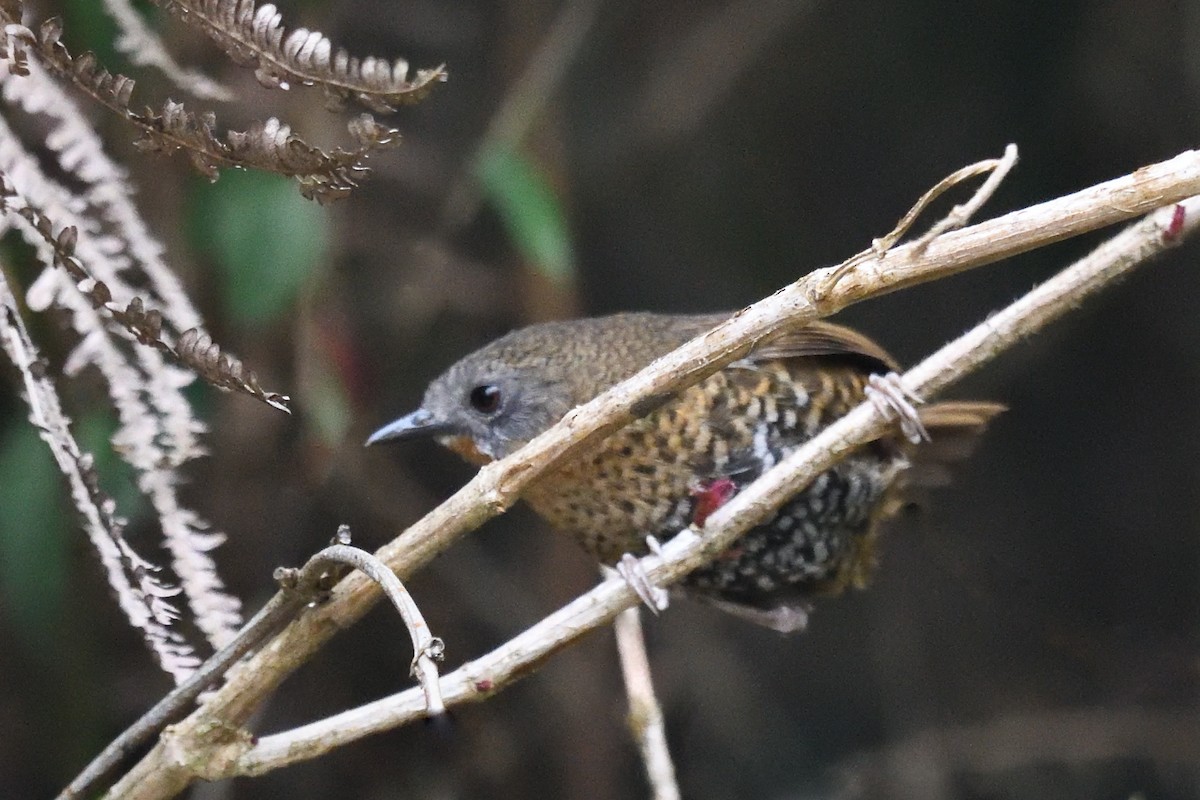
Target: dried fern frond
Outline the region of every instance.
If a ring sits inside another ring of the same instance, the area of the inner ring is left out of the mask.
[[[282,16],[272,4],[255,5],[254,0],[154,0],[157,4],[173,12],[186,23],[200,28],[239,64],[255,67],[255,77],[265,87],[287,89],[292,84],[320,86],[334,105],[340,107],[348,98],[377,113],[391,112],[399,105],[416,102],[425,97],[436,83],[447,79],[443,66],[419,70],[413,80],[408,80],[409,64],[401,58],[392,62],[372,56],[352,57],[344,48],[337,48],[321,33],[301,28],[288,32],[282,25]]]
[[[56,155],[60,168],[87,189],[80,193],[87,205],[84,216],[107,228],[104,252],[111,255],[115,273],[101,274],[91,265],[96,276],[109,282],[116,296],[133,294],[132,286],[120,279],[119,273],[127,271],[142,278],[165,318],[177,332],[202,324],[200,316],[178,277],[167,264],[164,247],[149,230],[137,207],[134,187],[129,183],[126,171],[106,154],[98,134],[61,84],[53,79],[34,61],[23,78],[8,78],[0,71],[0,95],[10,106],[44,118],[49,124],[43,144]],[[58,219],[62,225],[78,224],[70,219]]]
[[[87,191],[80,194],[44,172],[42,160],[29,153],[0,115],[0,173],[12,180],[14,196],[60,224],[38,226],[22,213],[0,214],[0,231],[12,224],[35,249],[46,266],[29,287],[25,300],[32,311],[61,307],[80,338],[62,368],[67,377],[93,366],[101,375],[119,422],[112,439],[113,451],[135,470],[137,486],[157,515],[174,570],[196,624],[214,647],[220,647],[241,626],[240,601],[226,590],[209,553],[224,536],[179,501],[179,467],[204,453],[199,437],[206,428],[195,416],[182,390],[197,378],[194,372],[172,364],[161,350],[134,344],[131,336],[88,296],[66,270],[53,268],[57,258],[53,243],[75,253],[106,292],[125,304],[138,295],[132,284],[146,282],[145,299],[171,330],[178,331],[199,325],[199,316],[162,260],[162,247],[149,235],[139,217],[122,170],[109,160],[72,101],[33,59],[24,78],[0,75],[0,91],[9,106],[47,117],[45,144],[56,156],[59,170]],[[61,231],[49,244],[45,232]],[[110,557],[96,545],[103,560]],[[143,590],[153,596],[153,584]]]
[[[176,344],[175,352],[180,361],[190,367],[206,381],[215,386],[249,394],[274,407],[289,413],[289,396],[264,391],[260,386],[256,374],[233,355],[222,352],[206,333],[195,328],[182,333]]]
[[[78,279],[84,272],[70,252],[87,244],[89,254],[97,251],[95,236],[69,225],[54,236],[48,218],[26,207],[9,207],[7,218],[21,221],[20,229],[31,242],[41,238],[42,259],[63,268],[44,270],[30,289],[27,302],[32,310],[56,305],[68,310],[72,324],[81,337],[64,364],[64,374],[71,376],[92,365],[100,371],[119,417],[119,427],[112,440],[113,449],[137,471],[137,488],[147,497],[157,514],[172,561],[197,625],[215,647],[220,647],[240,625],[240,602],[226,591],[208,552],[224,538],[196,514],[180,504],[176,489],[180,480],[176,468],[204,452],[195,437],[204,427],[195,420],[180,390],[195,378],[195,372],[164,362],[171,352],[162,346],[125,348],[122,341],[141,334],[143,341],[163,324],[160,312],[144,312],[134,332],[113,323],[119,321],[132,328],[132,322],[117,304],[104,299],[112,296],[107,284],[89,277]],[[130,338],[119,336],[120,331],[133,334]]]
[[[232,91],[203,74],[181,67],[166,49],[158,35],[148,26],[129,0],[104,0],[105,8],[118,27],[118,34],[113,45],[136,65],[156,68],[171,82],[197,97],[222,101],[233,100]]]
[[[18,197],[4,176],[0,174],[0,209],[21,216],[38,233],[52,250],[54,262],[70,276],[79,291],[90,300],[92,306],[120,325],[140,343],[163,352],[180,365],[192,370],[207,382],[219,388],[238,391],[285,412],[290,413],[288,396],[262,390],[255,373],[234,356],[222,352],[202,330],[194,328],[182,332],[174,346],[164,338],[162,313],[155,309],[147,309],[142,298],[134,296],[124,307],[114,302],[112,293],[107,284],[92,277],[74,254],[78,231],[73,227],[65,227],[56,235],[51,221],[25,202],[14,204],[9,201]]]
[[[291,132],[290,127],[273,118],[255,123],[245,132],[229,131],[221,139],[213,112],[196,113],[187,110],[182,104],[167,100],[159,113],[149,109],[140,113],[129,109],[135,81],[123,75],[111,73],[99,65],[91,52],[73,58],[60,40],[62,32],[61,20],[51,19],[41,25],[37,34],[12,22],[0,8],[0,19],[7,23],[4,30],[6,51],[12,54],[10,65],[20,64],[28,47],[49,71],[69,81],[104,106],[129,120],[142,133],[137,145],[144,150],[169,154],[184,151],[193,165],[213,181],[218,177],[218,166],[252,168],[296,178],[303,196],[322,203],[346,197],[370,171],[364,164],[369,152],[399,143],[399,131],[377,123],[366,113],[348,123],[348,129],[358,146],[351,151],[338,148],[329,153],[308,144]]]
[[[179,633],[169,627],[179,617],[177,609],[166,599],[179,594],[179,588],[167,584],[156,577],[157,568],[135,553],[123,537],[124,521],[116,515],[116,504],[100,490],[91,455],[81,450],[71,433],[56,390],[16,308],[16,302],[0,269],[0,346],[23,376],[25,397],[30,409],[30,419],[48,446],[70,487],[73,502],[98,553],[109,583],[121,607],[133,625],[139,629],[164,670],[171,674],[177,683],[181,682],[199,665],[199,658]]]

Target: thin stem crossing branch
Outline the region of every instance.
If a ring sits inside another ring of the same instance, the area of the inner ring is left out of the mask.
[[[640,607],[634,606],[621,612],[614,621],[613,625],[629,707],[628,724],[644,763],[654,800],[679,800],[680,793],[667,741],[663,712],[655,694],[640,618]]]
[[[417,678],[425,697],[427,713],[434,717],[446,711],[438,684],[439,673],[436,662],[442,660],[445,646],[441,639],[432,635],[419,608],[398,577],[383,562],[367,551],[349,545],[348,526],[342,526],[338,536],[344,536],[344,542],[329,546],[315,555],[305,567],[306,572],[309,568],[335,564],[345,564],[364,573],[379,585],[399,613],[409,632],[414,652],[409,673]]]

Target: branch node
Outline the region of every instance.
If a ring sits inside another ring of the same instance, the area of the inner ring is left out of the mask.
[[[273,578],[281,590],[287,591],[296,589],[298,587],[301,571],[297,568],[279,566],[274,569]]]

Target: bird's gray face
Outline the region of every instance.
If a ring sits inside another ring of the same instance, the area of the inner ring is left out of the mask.
[[[534,372],[505,366],[494,360],[469,356],[453,366],[429,386],[419,409],[379,429],[368,439],[367,444],[431,436],[470,461],[481,463],[507,456],[558,421],[574,404],[566,388],[544,369]]]

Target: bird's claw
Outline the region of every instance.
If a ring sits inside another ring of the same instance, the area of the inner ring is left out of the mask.
[[[915,444],[931,439],[914,404],[923,402],[922,398],[906,387],[897,372],[890,372],[885,375],[874,374],[869,376],[864,393],[886,419],[898,421],[902,433],[908,441]]]
[[[648,608],[655,614],[667,609],[669,605],[669,595],[666,589],[654,584],[648,576],[639,559],[630,553],[625,553],[616,564],[615,571],[625,581]],[[661,556],[661,544],[651,535],[647,540],[647,545],[653,554]]]

